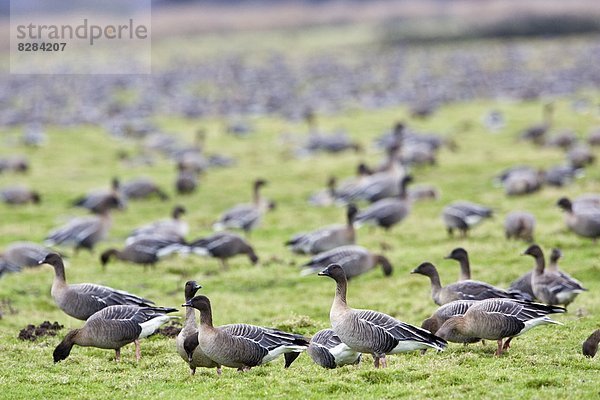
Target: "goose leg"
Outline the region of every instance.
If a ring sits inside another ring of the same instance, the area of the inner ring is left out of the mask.
[[[120,362],[121,361],[120,348],[116,349],[115,350],[115,360],[116,362]]]
[[[383,357],[381,359],[381,367],[383,368],[387,368],[387,360],[385,355],[383,355]]]
[[[502,343],[502,339],[500,339],[496,342],[498,343],[498,348],[495,354],[496,356],[500,356],[502,353],[502,348],[503,344]]]
[[[195,367],[190,367],[190,375],[193,376],[195,375],[196,369]]]
[[[137,339],[134,341],[135,347],[136,361],[138,361],[139,362],[141,358],[141,351],[139,339]]]
[[[373,356],[374,358],[374,366],[377,370],[379,367],[379,357],[375,355]]]
[[[510,338],[508,338],[505,342],[503,346],[503,350],[505,351],[509,349],[510,347],[510,343],[512,339],[512,337]]]
[[[225,258],[220,258],[220,262],[223,270],[227,270],[229,269],[228,264]]]
[[[448,235],[451,237],[453,237],[453,229],[451,228],[447,228]]]
[[[217,371],[218,376],[221,376],[222,372],[222,370],[220,366],[219,368],[218,366]]]

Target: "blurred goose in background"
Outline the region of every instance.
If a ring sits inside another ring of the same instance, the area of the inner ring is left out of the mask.
[[[482,119],[485,127],[491,132],[495,133],[501,130],[505,127],[505,119],[504,115],[501,111],[497,110],[491,110],[485,114]]]
[[[137,361],[141,359],[140,339],[150,336],[163,324],[176,317],[167,314],[178,310],[174,308],[152,307],[142,307],[126,305],[114,305],[105,308],[92,315],[81,328],[70,331],[56,348],[53,353],[54,363],[58,362],[67,358],[70,354],[72,347],[76,344],[80,346],[115,350],[115,361],[120,361],[120,348],[134,341]]]
[[[449,235],[452,236],[455,229],[459,230],[464,238],[465,236],[466,238],[468,230],[477,225],[487,218],[491,218],[493,213],[492,209],[478,204],[464,201],[457,201],[445,207],[442,214],[443,220],[446,226]]]
[[[160,259],[176,252],[187,253],[188,249],[186,243],[180,238],[171,236],[149,235],[143,235],[136,238],[128,244],[121,250],[113,248],[108,249],[103,252],[100,257],[101,264],[104,270],[111,259],[115,258],[124,261],[142,265],[145,267],[150,266],[154,266]]]
[[[236,368],[240,371],[246,371],[253,367],[265,364],[284,354],[285,360],[285,368],[289,367],[302,351],[306,350],[309,344],[303,336],[274,329],[244,324],[234,324],[217,327],[213,326],[211,302],[206,296],[200,295],[195,297],[182,305],[186,307],[192,307],[200,311],[200,323],[198,327],[198,345],[204,354],[219,365]]]
[[[595,242],[600,235],[600,208],[581,203],[579,203],[579,207],[575,208],[572,202],[568,198],[564,197],[558,200],[557,205],[566,213],[565,220],[567,227],[572,231],[580,236],[591,238]]]
[[[6,272],[18,272],[24,267],[36,267],[40,265],[40,261],[43,260],[50,251],[50,249],[32,242],[15,242],[8,245],[0,254],[0,276]]]
[[[599,146],[600,144],[600,128],[595,128],[597,129],[593,130],[588,134],[587,141],[590,146]]]
[[[362,151],[362,147],[356,142],[353,141],[344,130],[338,130],[335,132],[327,134],[320,132],[312,131],[309,136],[308,141],[304,146],[304,151],[312,153],[320,151],[330,153],[338,153],[347,150],[352,150],[356,152]]]
[[[52,285],[51,294],[58,307],[62,309],[66,314],[76,319],[85,320],[98,311],[106,307],[116,305],[129,305],[139,307],[153,306],[154,302],[124,291],[118,290],[108,287],[89,283],[73,284],[67,284],[65,270],[63,260],[58,254],[50,253],[39,263],[49,264],[54,268],[55,276]]]
[[[504,223],[505,239],[521,239],[528,242],[533,242],[534,238],[534,233],[536,221],[535,217],[530,212],[517,211],[513,211],[506,215]]]
[[[237,234],[229,232],[219,232],[207,237],[198,239],[189,243],[189,248],[191,252],[203,256],[210,256],[219,259],[221,264],[224,269],[228,269],[228,259],[237,255],[247,255],[251,263],[255,265],[259,259],[250,243]]]
[[[434,200],[438,199],[440,195],[438,189],[433,186],[425,184],[418,185],[412,185],[408,190],[407,196],[409,200],[414,202],[416,201],[433,199]]]
[[[33,123],[26,126],[20,139],[21,143],[27,146],[36,147],[40,147],[44,145],[47,141],[47,135],[42,124],[38,123]]]
[[[19,173],[26,173],[30,167],[28,159],[24,156],[19,155],[15,156],[3,158],[0,158],[0,173],[5,171],[9,171]]]
[[[554,107],[552,103],[544,104],[543,111],[543,120],[540,124],[533,125],[525,129],[521,135],[522,139],[530,141],[538,145],[543,145],[545,142],[545,137],[547,133],[550,129],[552,125],[552,118],[554,110]]]
[[[407,198],[407,185],[412,181],[412,177],[409,175],[400,179],[400,185],[399,193],[397,198],[387,198],[376,201],[367,208],[356,215],[356,223],[359,227],[365,223],[376,225],[388,230],[392,227],[406,218],[410,212],[411,203]]]
[[[494,298],[480,301],[470,306],[464,314],[451,317],[438,329],[436,334],[443,339],[454,342],[464,343],[466,338],[476,338],[488,340],[497,340],[498,347],[495,355],[499,356],[510,347],[510,342],[514,337],[518,336],[539,325],[554,324],[563,325],[551,319],[548,314],[565,312],[565,309],[541,304],[514,300]],[[508,339],[503,343],[504,338]]]
[[[190,374],[194,375],[197,367],[210,368],[218,368],[216,373],[220,374],[220,366],[206,356],[198,346],[198,330],[195,315],[195,308],[186,306],[184,326],[176,338],[176,346],[179,354],[190,367]],[[184,291],[185,301],[190,301],[201,287],[196,281],[191,280],[185,283]]]
[[[0,190],[0,200],[7,204],[16,205],[31,203],[35,204],[39,204],[41,201],[41,197],[39,193],[31,190],[24,186],[18,185],[6,187]]]
[[[528,167],[526,168],[520,168],[512,171],[504,175],[501,180],[504,188],[505,194],[509,196],[522,195],[532,193],[538,191],[544,183],[544,172],[540,170],[536,170]]]
[[[99,215],[86,216],[74,218],[64,225],[51,231],[46,238],[44,244],[47,246],[52,246],[64,244],[69,244],[73,246],[76,254],[80,248],[88,249],[91,253],[98,242],[105,239],[112,225],[112,220],[110,214],[111,208],[118,208],[120,203],[118,198],[111,196],[105,199],[102,203],[98,205]]]
[[[600,328],[592,333],[582,345],[582,352],[584,356],[591,358],[595,356],[598,350],[598,345],[600,341]]]
[[[126,241],[127,244],[130,244],[142,237],[154,236],[155,237],[163,237],[183,240],[189,231],[189,224],[180,217],[186,213],[185,207],[178,205],[171,210],[171,219],[163,219],[146,224],[132,231]]]
[[[163,201],[168,200],[168,195],[153,181],[149,178],[145,177],[139,177],[123,183],[121,187],[121,193],[128,199],[144,199],[155,195]]]
[[[355,234],[354,225],[355,217],[358,211],[354,204],[347,205],[346,217],[347,221],[345,225],[333,225],[324,227],[311,232],[297,234],[284,244],[290,247],[293,252],[299,254],[316,254],[346,245],[351,245],[355,243]]]
[[[424,262],[410,273],[419,274],[429,277],[431,284],[432,299],[439,306],[458,300],[482,300],[492,298],[512,298],[510,299],[520,298],[519,293],[511,293],[483,282],[469,280],[461,281],[442,287],[438,272],[434,265],[428,262]]]
[[[304,269],[301,275],[306,275],[318,272],[322,270],[332,263],[339,264],[344,269],[347,279],[350,279],[369,271],[379,265],[381,266],[385,276],[390,276],[393,271],[393,267],[387,258],[382,255],[372,253],[363,247],[354,245],[342,246],[319,254],[313,257],[310,261],[303,265]]]
[[[125,203],[120,191],[120,182],[117,178],[113,178],[111,182],[111,190],[96,190],[91,192],[86,195],[74,200],[72,204],[73,206],[85,208],[91,211],[91,212],[99,214],[103,212],[106,203],[112,199],[116,199],[118,203],[116,208],[125,208]]]
[[[554,134],[546,139],[545,145],[549,147],[557,147],[566,150],[576,144],[578,140],[577,135],[571,130],[564,130]]]
[[[579,282],[573,279],[566,274],[562,275],[558,272],[552,271],[545,271],[545,262],[543,253],[539,245],[533,244],[522,254],[531,256],[536,260],[535,268],[532,273],[531,283],[533,292],[536,298],[544,303],[552,305],[563,305],[568,306],[581,292],[588,290],[583,288]]]
[[[571,183],[574,179],[583,176],[582,170],[574,167],[570,165],[556,165],[546,170],[544,178],[545,179],[545,183],[552,186],[561,187]]]
[[[591,149],[588,145],[584,144],[577,144],[570,148],[566,155],[568,163],[575,168],[583,168],[594,163],[596,158]]]
[[[337,203],[347,204],[353,202],[349,200],[358,189],[362,185],[368,180],[369,176],[373,174],[373,171],[364,163],[360,163],[357,167],[356,173],[356,177],[346,179],[336,186],[335,193]]]
[[[275,207],[274,203],[262,197],[260,192],[262,187],[266,185],[268,181],[261,179],[256,179],[253,185],[253,204],[239,204],[226,211],[213,226],[213,230],[234,229],[241,229],[248,233],[260,224],[263,214],[269,210]]]
[[[355,309],[349,307],[346,300],[347,288],[347,279],[343,268],[338,264],[332,264],[320,272],[318,276],[328,276],[336,281],[336,292],[330,312],[330,318],[333,330],[340,340],[354,351],[371,354],[374,359],[375,368],[387,367],[386,354],[394,354],[430,348],[443,351],[447,343],[443,340],[423,329],[402,322],[386,314],[375,311]]]
[[[342,342],[332,329],[323,329],[315,334],[311,340],[307,352],[316,364],[328,369],[334,369],[341,366],[358,364],[361,359],[361,353],[355,351]]]
[[[197,189],[198,183],[199,178],[197,172],[187,170],[181,166],[178,166],[178,174],[176,178],[175,185],[176,192],[179,194],[189,194],[193,193]]]
[[[336,187],[337,181],[335,177],[330,177],[327,181],[327,185],[326,189],[316,192],[309,197],[308,203],[314,206],[320,207],[324,207],[329,206],[334,204],[336,199]]]

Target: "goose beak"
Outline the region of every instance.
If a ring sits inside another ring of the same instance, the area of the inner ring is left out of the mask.
[[[198,290],[202,288],[202,286],[198,284],[197,283],[194,287],[195,290]]]
[[[452,256],[448,255],[443,258],[445,259],[451,259],[451,257]]]
[[[417,273],[417,269],[414,269],[409,273],[413,274]]]
[[[323,270],[318,273],[318,276],[329,276],[329,273],[327,269]]]
[[[180,305],[183,307],[192,307],[191,300],[186,301],[184,304]]]

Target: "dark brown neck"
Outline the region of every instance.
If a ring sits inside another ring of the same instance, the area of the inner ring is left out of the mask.
[[[538,254],[534,256],[536,263],[535,272],[539,274],[543,274],[545,269],[545,260],[543,256],[544,255]]]
[[[347,305],[346,294],[347,296],[347,280],[344,276],[335,280],[337,284],[336,287],[335,301],[339,302],[345,305]]]
[[[201,325],[204,325],[208,327],[213,327],[212,312],[210,305],[203,307],[200,311],[201,315],[200,317],[200,321]]]
[[[461,270],[461,275],[460,279],[463,280],[467,280],[471,279],[470,269],[470,265],[468,257],[462,257],[457,261],[459,261]]]
[[[63,262],[60,260],[53,265],[55,273],[55,277],[56,279],[61,281],[66,282],[65,270]]]

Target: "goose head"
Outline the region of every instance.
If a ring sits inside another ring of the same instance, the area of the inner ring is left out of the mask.
[[[571,212],[572,210],[572,203],[568,198],[564,197],[561,197],[557,202],[558,207],[567,212]]]
[[[39,262],[40,266],[42,264],[48,264],[53,266],[57,266],[63,263],[61,256],[56,253],[50,253],[46,255],[44,259]]]
[[[435,267],[432,263],[428,262],[425,262],[421,264],[410,273],[413,274],[419,274],[424,275],[429,277],[433,276],[437,274],[437,271]]]
[[[210,301],[206,296],[200,295],[195,297],[194,297],[182,304],[183,307],[192,307],[200,311],[201,313],[206,312],[211,310],[211,305]]]
[[[257,190],[264,186],[268,183],[266,180],[262,179],[256,179],[254,183],[254,189]]]
[[[34,191],[32,192],[31,193],[31,201],[35,204],[39,204],[41,201],[41,196],[38,192]]]
[[[179,219],[180,216],[186,213],[186,208],[180,205],[178,205],[174,207],[172,211],[172,218],[175,219]]]
[[[356,216],[358,212],[358,207],[357,209],[356,205],[351,203],[352,204],[348,204],[347,209],[347,214],[346,212],[348,224],[352,224],[353,223]]]
[[[107,265],[112,257],[117,255],[118,251],[118,250],[113,248],[105,251],[101,254],[100,259],[101,264],[103,268]]]
[[[464,260],[468,258],[468,254],[466,250],[463,248],[455,248],[450,254],[443,258],[448,259],[452,259],[458,261]]]
[[[550,256],[550,260],[552,263],[556,263],[562,256],[562,252],[561,250],[557,248],[553,248]]]
[[[186,301],[191,299],[195,296],[197,291],[203,287],[196,282],[197,281],[191,280],[187,281],[184,288],[184,292]]]
[[[538,257],[542,257],[543,259],[543,253],[541,247],[536,244],[534,244],[530,246],[521,254],[524,255],[528,255],[533,257],[537,259]]]
[[[344,270],[340,264],[330,264],[327,268],[323,270],[318,273],[319,276],[327,276],[335,280],[336,281],[340,281],[346,279],[346,275]]]
[[[75,340],[76,336],[80,329],[75,329],[70,331],[61,342],[55,349],[53,353],[53,357],[54,363],[56,363],[65,359],[69,356],[73,346],[75,344]]]

